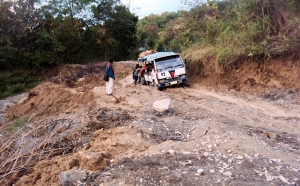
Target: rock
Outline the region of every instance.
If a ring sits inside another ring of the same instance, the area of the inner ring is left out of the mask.
[[[16,103],[21,104],[22,104],[29,99],[26,97],[24,97],[22,98]]]
[[[287,179],[282,176],[281,174],[279,177],[279,178],[282,182],[286,184],[290,184],[287,180]]]
[[[204,170],[202,169],[198,169],[197,172],[198,174],[203,175],[205,174]]]
[[[228,165],[225,163],[224,164],[223,162],[224,168],[228,168],[230,166]]]
[[[153,108],[157,111],[160,112],[164,112],[168,110],[169,109],[170,99],[165,99],[157,101],[156,100],[153,104]]]
[[[188,160],[184,161],[179,161],[179,165],[180,164],[184,166],[192,166],[193,164],[191,160]]]
[[[86,172],[84,171],[72,170],[68,170],[70,171],[61,172],[60,176],[59,177],[59,178],[61,185],[66,186],[64,185],[69,185],[71,181],[72,182],[76,182],[86,178]]]
[[[238,156],[236,157],[238,160],[242,160],[243,158],[243,156]]]
[[[249,154],[244,154],[246,158],[251,159],[252,159],[251,156],[247,155]]]
[[[175,131],[175,135],[182,135],[182,133],[178,131]]]
[[[78,82],[82,82],[86,79],[84,78],[80,78],[79,77]]]
[[[169,149],[169,153],[172,155],[174,155],[175,151],[171,149],[170,151]]]
[[[225,176],[229,176],[228,177],[232,176],[232,173],[229,171],[226,172],[222,174]]]
[[[271,175],[272,174],[269,174],[266,168],[264,168],[265,172],[265,174],[267,181],[272,181],[273,179]]]
[[[254,169],[254,172],[260,176],[262,176],[263,175],[261,171],[257,170]]]
[[[193,154],[191,152],[187,151],[183,151],[181,152],[186,155],[189,154]]]

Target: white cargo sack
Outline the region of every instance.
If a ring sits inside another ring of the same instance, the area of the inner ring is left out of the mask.
[[[168,110],[170,103],[170,99],[165,99],[156,101],[153,103],[153,107],[156,111],[160,112],[164,112]]]

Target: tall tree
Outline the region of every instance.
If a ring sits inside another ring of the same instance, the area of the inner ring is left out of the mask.
[[[137,42],[137,38],[136,35],[137,29],[136,25],[138,21],[138,17],[131,13],[127,7],[123,5],[118,5],[114,7],[115,11],[113,15],[112,14],[112,18],[109,22],[109,31],[115,41],[114,48],[114,55],[118,60],[123,59],[127,59],[131,57],[130,54],[134,54],[134,51],[136,47]]]
[[[14,61],[14,55],[17,51],[17,50],[13,45],[10,34],[12,29],[14,25],[14,14],[11,10],[12,6],[13,8],[13,3],[10,1],[4,1],[6,2],[1,2],[0,7],[0,56],[0,69],[4,69],[8,68],[9,62],[10,61]]]
[[[111,38],[110,32],[108,30],[108,21],[112,19],[112,17],[115,12],[114,6],[115,7],[119,2],[120,4],[120,0],[102,0],[98,5],[94,5],[92,6],[92,10],[94,17],[95,24],[97,24],[99,29],[98,31],[100,42],[104,44],[105,51],[104,52],[104,58],[106,61],[109,55],[109,45],[112,43]]]
[[[77,40],[78,40],[81,33],[82,26],[81,28],[81,26],[83,21],[80,21],[80,18],[84,18],[89,16],[90,12],[88,9],[89,9],[91,5],[96,0],[49,0],[43,3],[46,4],[41,7],[42,11],[41,11],[44,16],[47,15],[52,15],[56,20],[57,18],[61,19],[60,25],[59,27],[63,28],[63,32],[65,33],[59,32],[64,35],[68,34],[70,35],[68,41],[67,45],[68,45],[70,50],[68,54],[70,62],[73,63],[77,61],[74,58],[76,51],[74,47],[78,45]]]
[[[35,5],[37,0],[19,0],[17,1],[5,1],[0,3],[0,12],[1,10],[0,19],[1,19],[0,26],[0,33],[1,37],[0,41],[1,45],[0,50],[0,61],[5,69],[6,68],[21,67],[26,65],[29,59],[28,54],[34,50],[34,42],[36,39],[36,34],[41,24],[41,21],[36,13]]]

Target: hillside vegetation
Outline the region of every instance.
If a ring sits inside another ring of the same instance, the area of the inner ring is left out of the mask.
[[[37,0],[17,0],[13,1],[0,1],[0,74],[0,99],[8,95],[26,90],[32,84],[28,79],[28,77],[36,76],[44,69],[55,67],[65,64],[84,64],[96,61],[105,61],[112,57],[116,60],[129,59],[134,54],[136,43],[136,24],[139,18],[132,13],[125,5],[121,4],[119,0],[103,0],[99,2],[92,0],[76,0],[72,1],[64,0],[48,0],[40,2]],[[10,77],[15,79],[9,81]]]
[[[263,61],[271,57],[276,57],[290,55],[299,51],[300,47],[300,16],[299,12],[300,2],[295,0],[227,0],[225,1],[207,1],[209,3],[197,4],[195,0],[190,2],[192,7],[190,11],[183,11],[176,13],[165,13],[161,15],[151,15],[143,19],[138,22],[138,33],[139,43],[141,47],[150,48],[155,48],[159,51],[166,50],[180,52],[186,57],[198,62],[202,59],[213,58],[220,65],[225,66],[234,62],[250,59],[254,59],[257,61]],[[196,67],[191,69],[197,70]],[[190,64],[195,66],[196,64]]]
[[[176,12],[166,12],[160,15],[151,14],[141,20],[118,0],[103,0],[99,2],[92,0],[61,1],[49,0],[40,3],[36,0],[0,1],[0,87],[0,98],[23,91],[35,85],[37,81],[43,79],[43,74],[37,78],[31,78],[40,75],[41,70],[68,64],[85,64],[93,62],[106,61],[112,57],[117,61],[136,59],[139,52],[149,49],[154,49],[158,51],[169,51],[180,52],[184,58],[188,59],[190,68],[188,73],[193,76],[199,75],[204,62],[215,64],[224,69],[232,63],[251,60],[262,62],[272,57],[289,56],[296,54],[300,48],[300,4],[299,0],[228,0],[224,1],[212,0],[200,4],[195,0],[185,2],[189,9]]]

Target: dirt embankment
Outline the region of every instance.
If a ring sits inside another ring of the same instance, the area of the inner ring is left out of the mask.
[[[233,90],[250,93],[256,93],[260,94],[272,91],[276,89],[284,89],[293,88],[300,89],[300,63],[299,65],[300,58],[300,54],[294,54],[293,56],[278,58],[271,58],[264,62],[250,61],[246,61],[238,63],[231,64],[227,66],[219,66],[214,63],[214,59],[200,60],[196,60],[192,62],[191,70],[190,71],[197,75],[191,77],[192,82],[200,85],[205,86],[220,88],[226,88],[229,90]]]
[[[134,86],[131,73],[134,62],[114,63],[117,78],[114,88],[114,96],[107,96],[102,78],[105,63],[91,66],[77,65],[68,65],[57,71],[56,75],[30,91],[27,98],[15,105],[11,105],[6,113],[6,122],[1,126],[0,135],[1,168],[0,175],[0,185],[60,185],[59,176],[63,171],[74,170],[83,170],[87,174],[84,180],[67,184],[80,185],[250,185],[300,185],[300,122],[299,61],[276,61],[262,65],[254,63],[232,66],[233,72],[219,73],[214,66],[203,63],[200,76],[192,77],[188,87],[172,87],[159,91],[150,86]],[[166,98],[171,99],[170,109],[163,113],[155,111],[152,107],[153,102]],[[13,126],[20,117],[26,121],[8,130],[7,126]]]

